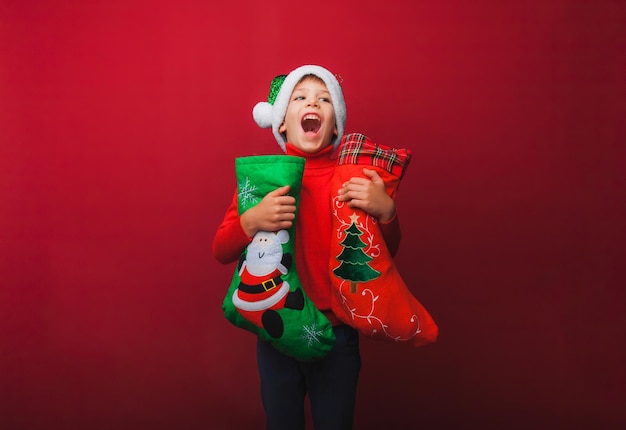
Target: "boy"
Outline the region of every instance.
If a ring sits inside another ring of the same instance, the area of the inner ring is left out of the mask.
[[[296,263],[303,287],[314,304],[332,322],[336,340],[332,349],[324,359],[312,362],[301,362],[279,352],[270,344],[262,340],[257,341],[257,357],[267,429],[304,429],[304,398],[309,395],[315,429],[352,429],[357,382],[361,364],[358,334],[354,329],[341,323],[330,309],[331,282],[328,268],[331,235],[331,199],[330,180],[336,165],[338,148],[343,136],[346,116],[345,104],[340,84],[332,73],[320,66],[306,65],[293,70],[289,75],[275,78],[268,103],[258,103],[253,110],[254,120],[263,128],[271,127],[276,139],[285,154],[306,158],[296,229]],[[295,199],[288,195],[289,185],[268,193],[257,205],[238,216],[236,194],[213,241],[213,254],[223,264],[236,262],[257,231],[276,231],[290,228],[295,218]],[[350,206],[362,209],[378,219],[388,248],[393,256],[399,244],[400,233],[394,200],[386,193],[383,181],[375,171],[363,168],[366,178],[353,178],[345,183],[339,191],[340,199]]]

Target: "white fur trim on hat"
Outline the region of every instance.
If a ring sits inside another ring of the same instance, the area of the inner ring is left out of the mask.
[[[333,105],[337,130],[338,134],[332,140],[333,147],[337,148],[343,135],[346,118],[346,106],[341,87],[336,77],[329,71],[321,66],[313,65],[305,65],[295,69],[287,75],[277,95],[273,105],[267,102],[259,102],[253,109],[253,117],[256,123],[262,128],[267,128],[272,127],[272,131],[278,143],[284,152],[286,151],[286,141],[284,137],[278,130],[284,120],[290,97],[294,88],[303,76],[310,74],[317,76],[324,82],[330,94]]]

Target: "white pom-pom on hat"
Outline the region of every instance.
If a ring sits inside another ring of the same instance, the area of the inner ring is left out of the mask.
[[[270,128],[272,125],[272,119],[273,107],[270,103],[266,102],[259,102],[254,106],[253,111],[253,117],[258,126],[262,128]]]

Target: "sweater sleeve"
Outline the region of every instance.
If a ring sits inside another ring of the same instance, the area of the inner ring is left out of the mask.
[[[389,221],[385,223],[380,222],[380,228],[388,250],[392,258],[395,256],[399,248],[401,237],[400,222],[396,211],[396,213],[393,218]]]
[[[213,240],[212,247],[213,255],[220,263],[225,264],[231,263],[238,260],[245,247],[252,241],[244,231],[241,225],[238,210],[237,194],[236,192],[222,222],[218,228]]]

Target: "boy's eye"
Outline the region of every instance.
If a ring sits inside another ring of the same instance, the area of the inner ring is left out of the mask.
[[[326,102],[330,102],[330,99],[326,97],[322,97],[321,96],[320,101]]]
[[[294,100],[304,100],[304,96],[296,96],[295,95]]]

